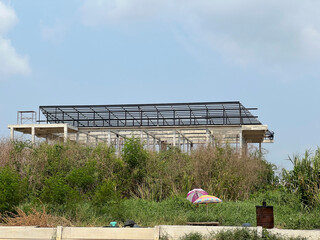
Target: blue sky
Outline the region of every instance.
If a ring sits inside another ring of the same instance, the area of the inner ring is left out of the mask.
[[[38,1],[0,0],[0,137],[6,137],[10,134],[6,126],[16,122],[16,113],[20,110],[38,110],[38,105],[75,104],[159,103],[164,102],[235,101],[240,100],[246,107],[257,107],[259,120],[275,132],[275,143],[263,145],[269,151],[267,159],[281,167],[292,167],[287,156],[296,153],[302,154],[306,149],[315,150],[319,144],[320,120],[319,96],[320,84],[320,16],[317,11],[320,7],[319,1],[231,0],[227,1],[213,0],[76,0]]]

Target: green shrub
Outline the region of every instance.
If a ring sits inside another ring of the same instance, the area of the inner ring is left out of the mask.
[[[27,185],[25,180],[23,180],[15,170],[9,167],[5,167],[0,169],[0,212],[9,211],[13,211],[16,206],[23,200],[26,194],[27,190]]]
[[[127,139],[126,140],[124,146],[122,150],[123,155],[122,156],[125,163],[127,163],[128,167],[130,170],[139,169],[143,169],[145,166],[147,158],[147,154],[146,150],[143,149],[143,146],[139,138],[132,137]]]
[[[120,200],[120,195],[116,188],[116,184],[112,181],[110,180],[105,180],[97,189],[95,192],[93,199],[94,204],[96,205],[103,206],[103,205],[113,201],[119,202]]]
[[[57,175],[49,177],[50,178],[45,179],[44,186],[41,192],[40,197],[41,200],[46,203],[57,204],[61,205],[67,203],[76,201],[78,197],[76,191],[67,184],[65,177],[60,174],[57,174]]]
[[[66,177],[66,179],[70,186],[76,188],[82,193],[84,193],[88,191],[88,190],[92,190],[95,186],[98,178],[98,172],[96,166],[96,161],[86,162],[85,166],[71,170]]]

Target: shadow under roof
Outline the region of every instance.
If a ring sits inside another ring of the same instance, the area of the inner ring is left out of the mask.
[[[257,108],[247,108],[237,101],[233,102],[205,102],[183,103],[138,104],[104,105],[72,105],[50,106],[41,106],[38,108],[47,119],[39,122],[54,123],[67,123],[73,126],[80,127],[118,127],[176,126],[215,125],[262,125],[256,116],[254,116],[249,110],[257,110]]]

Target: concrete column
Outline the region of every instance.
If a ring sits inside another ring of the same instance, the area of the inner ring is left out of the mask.
[[[176,146],[176,131],[173,131],[173,146]]]
[[[99,145],[98,144],[98,137],[96,137],[95,140],[95,146]]]
[[[259,152],[261,155],[262,152],[261,141],[259,144]]]
[[[77,132],[76,135],[76,141],[78,144],[79,140],[79,132]]]
[[[245,139],[244,138],[243,150],[245,157],[247,155],[248,145]]]
[[[10,140],[13,141],[14,141],[14,129],[12,126],[10,129]]]
[[[181,139],[180,132],[178,132],[178,146],[181,151]]]
[[[210,132],[207,128],[206,133],[206,145],[208,146],[210,142]]]
[[[32,144],[35,144],[35,127],[31,127],[31,129],[32,141],[31,139]]]
[[[112,144],[111,141],[111,131],[108,131],[108,145],[110,148]]]
[[[156,140],[157,139],[153,138],[153,151],[156,151]]]
[[[64,126],[64,143],[66,143],[68,138],[68,127],[66,126]]]
[[[149,151],[149,134],[147,134],[147,148]]]
[[[183,138],[183,152],[185,152],[185,138]]]

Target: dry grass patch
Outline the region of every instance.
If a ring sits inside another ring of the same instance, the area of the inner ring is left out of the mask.
[[[66,226],[73,226],[71,222],[63,217],[58,217],[47,213],[45,207],[43,207],[42,211],[37,211],[39,210],[34,209],[29,213],[24,212],[22,209],[18,208],[16,214],[12,213],[8,213],[2,214],[0,216],[0,220],[4,225],[11,226],[32,226],[47,227]]]

